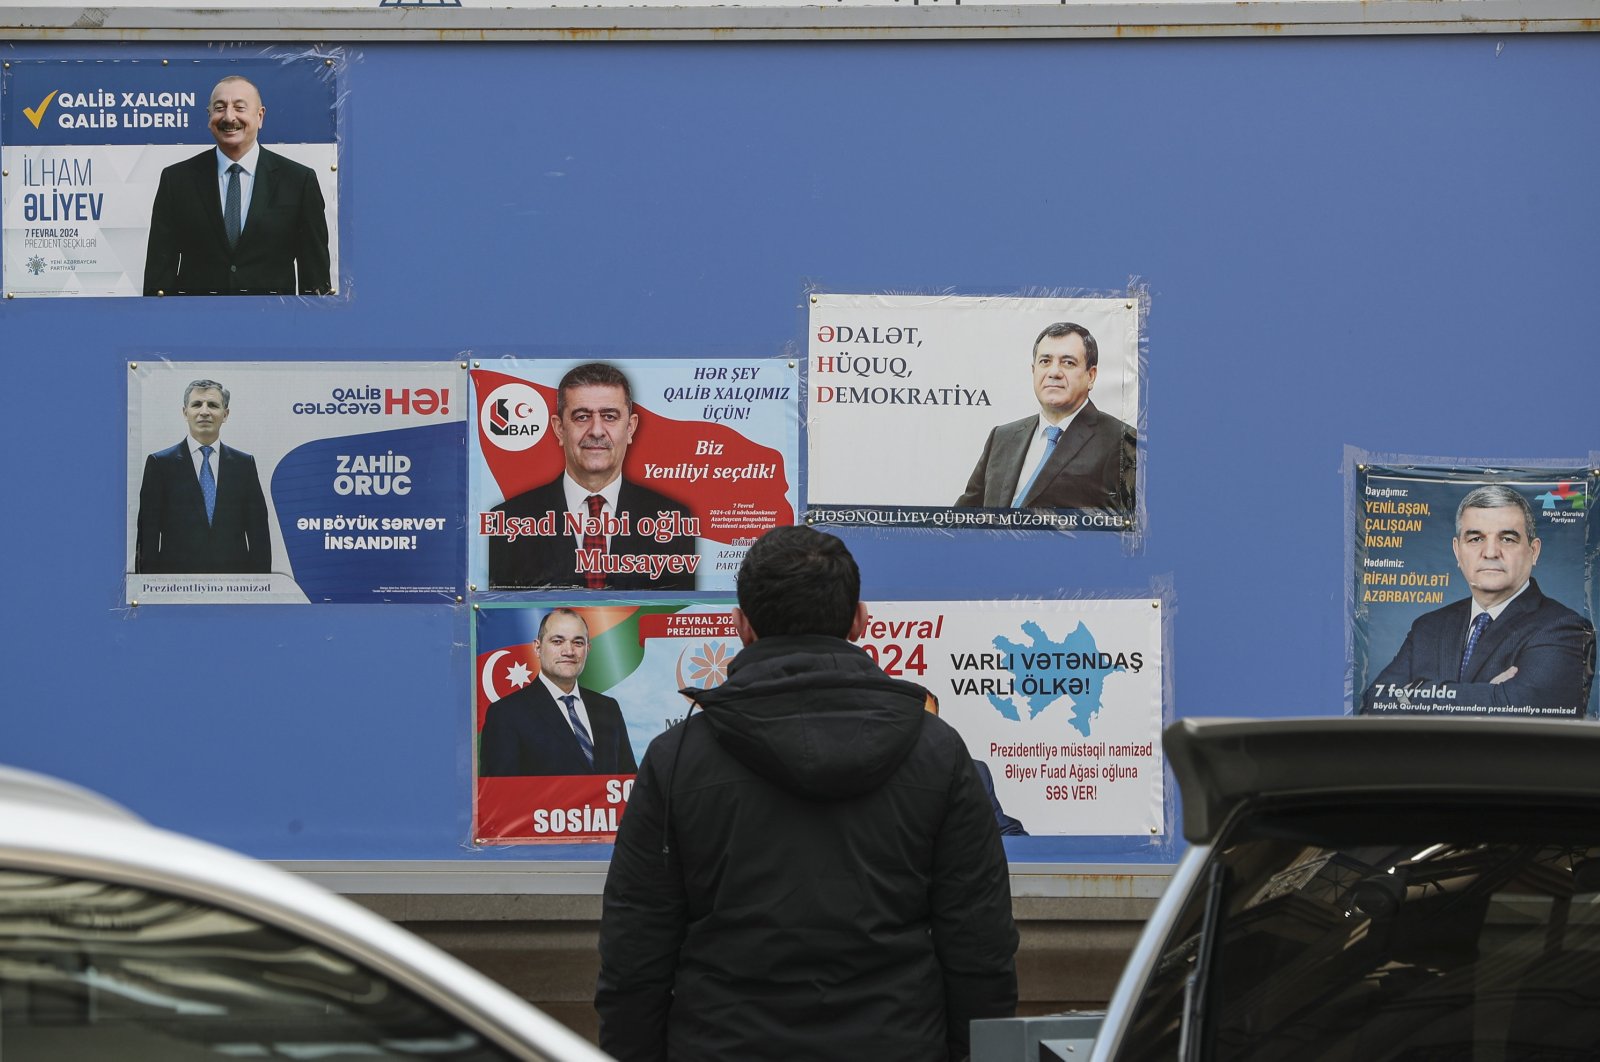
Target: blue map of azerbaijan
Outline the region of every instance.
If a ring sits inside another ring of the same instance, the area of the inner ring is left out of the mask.
[[[1060,642],[1053,641],[1035,621],[1025,621],[1021,629],[1032,644],[1022,645],[1000,636],[993,640],[994,647],[1005,654],[1006,666],[1013,676],[1012,693],[1020,695],[1029,720],[1034,718],[1064,697],[1073,708],[1067,722],[1084,737],[1091,737],[1091,724],[1101,711],[1104,681],[1108,675],[1125,670],[1108,654],[1101,654],[1091,631],[1081,622]],[[1021,721],[1021,708],[1013,699],[990,693],[988,698],[992,707],[1008,720]]]

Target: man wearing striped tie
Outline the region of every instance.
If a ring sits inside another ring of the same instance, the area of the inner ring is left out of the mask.
[[[182,408],[189,432],[177,445],[147,456],[140,490],[134,571],[142,574],[269,573],[272,551],[267,508],[253,455],[220,443],[220,432],[229,415],[230,392],[215,380],[199,379],[187,384]]]
[[[1531,506],[1519,491],[1507,484],[1487,484],[1469,491],[1458,506],[1452,549],[1471,596],[1417,617],[1395,659],[1382,671],[1363,697],[1363,713],[1440,712],[1582,717],[1587,707],[1594,672],[1595,634],[1589,620],[1542,593],[1531,573],[1542,550]]]
[[[489,706],[480,738],[480,776],[565,776],[591,774],[622,775],[636,772],[636,762],[618,701],[577,684],[589,652],[588,628],[582,616],[570,608],[555,608],[542,619],[533,646],[541,669],[536,680]]]

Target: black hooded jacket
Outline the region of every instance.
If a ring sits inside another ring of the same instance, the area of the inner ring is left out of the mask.
[[[727,683],[710,690],[684,690],[704,710],[650,743],[621,823],[604,894],[597,998],[601,1046],[619,1059],[930,1060],[965,1057],[970,1019],[1012,1015],[1016,1000],[1014,927],[1006,861],[990,806],[960,736],[925,708],[922,688],[886,676],[862,650],[831,636],[761,638],[734,658]]]

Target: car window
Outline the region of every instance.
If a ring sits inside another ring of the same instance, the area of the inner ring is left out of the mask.
[[[0,1058],[7,1062],[49,1060],[186,1062],[191,1059],[444,1060],[451,1062],[501,1062],[511,1057],[456,1020],[386,978],[326,948],[234,912],[133,886],[0,868]]]
[[[1408,815],[1394,808],[1390,822],[1360,839],[1328,836],[1349,830],[1332,815],[1306,822],[1280,817],[1216,848],[1212,873],[1183,906],[1133,1016],[1119,1058],[1262,1062],[1290,1059],[1324,1062],[1569,1060],[1600,1057],[1600,828],[1562,813],[1525,809],[1514,815],[1489,815],[1472,822],[1432,812],[1405,828]]]

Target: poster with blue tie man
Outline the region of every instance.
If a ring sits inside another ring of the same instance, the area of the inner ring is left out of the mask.
[[[954,528],[997,528],[1137,532],[1143,496],[1138,474],[1144,289],[1116,295],[1059,297],[833,294],[809,294],[808,426],[809,438],[808,519],[815,523]]]
[[[465,374],[458,363],[304,362],[156,362],[129,363],[126,600],[129,604],[453,602],[464,593]]]
[[[575,599],[536,603],[482,602],[474,611],[474,728],[476,754],[473,836],[477,844],[611,842],[631,791],[638,761],[651,740],[685,717],[690,702],[678,692],[685,687],[712,688],[726,680],[728,663],[741,647],[730,605],[673,600],[641,605],[591,605]]]
[[[1353,487],[1351,708],[1363,714],[1439,714],[1596,718],[1594,572],[1598,542],[1588,516],[1600,475],[1580,464],[1511,468],[1424,459],[1376,464],[1352,455],[1349,479]]]
[[[165,51],[110,61],[83,61],[77,56],[9,60],[0,79],[0,192],[4,212],[3,279],[7,296],[331,295],[341,289],[338,232],[339,79],[344,57],[338,52],[173,60]]]

